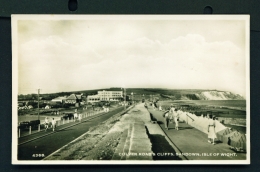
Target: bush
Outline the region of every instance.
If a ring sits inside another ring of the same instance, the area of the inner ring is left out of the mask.
[[[62,108],[63,106],[64,105],[60,102],[52,102],[48,104],[53,108]]]

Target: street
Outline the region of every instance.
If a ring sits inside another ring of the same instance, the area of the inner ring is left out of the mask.
[[[117,109],[104,114],[98,117],[88,120],[89,118],[84,119],[80,124],[72,126],[72,127],[62,130],[54,132],[54,133],[33,141],[18,146],[18,159],[21,160],[40,160],[47,156],[56,150],[60,148],[75,139],[89,130],[89,128],[97,125],[102,122],[106,120],[115,114],[120,112],[125,108],[121,107]],[[45,132],[41,132],[42,135],[52,131],[50,128],[49,130]]]

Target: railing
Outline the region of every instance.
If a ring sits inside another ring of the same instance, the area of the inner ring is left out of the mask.
[[[195,120],[186,113],[186,116],[193,120],[193,121]]]
[[[77,119],[79,118],[75,119],[74,117],[69,118],[69,117],[66,119],[56,120],[56,124],[55,127],[61,126],[69,123],[78,121],[81,122]],[[29,123],[31,122],[28,122],[28,125],[23,126],[27,129],[29,129],[28,134],[24,134],[23,136],[31,135],[32,133],[36,133],[41,131],[41,126],[44,124],[38,124],[37,123],[38,127],[37,131],[33,132],[32,131],[33,125],[32,127]],[[104,112],[106,111],[101,110],[96,110],[98,111],[94,111],[83,113],[81,113],[82,115],[81,119],[86,118],[92,116],[93,116],[102,112]],[[19,123],[18,130],[18,138],[22,137],[21,136],[21,127]],[[50,121],[49,126],[51,123]],[[106,113],[107,112],[108,112],[107,110]]]

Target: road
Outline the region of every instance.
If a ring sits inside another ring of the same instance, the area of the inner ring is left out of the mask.
[[[45,132],[41,132],[35,135],[33,135],[33,137],[37,137],[41,135],[45,135],[49,133],[53,133],[41,138],[18,146],[18,160],[40,160],[47,156],[58,149],[75,139],[89,130],[89,128],[97,125],[101,123],[109,118],[115,114],[120,112],[125,109],[123,108],[125,107],[121,107],[117,109],[104,114],[94,118],[86,118],[80,123],[71,127],[62,130],[58,130],[55,132],[51,132],[53,131],[49,130]],[[27,138],[28,140],[32,139],[31,136]],[[43,157],[42,157],[43,154],[45,156]],[[25,141],[27,140],[23,140],[23,142]],[[39,155],[41,155],[41,156],[40,158]]]

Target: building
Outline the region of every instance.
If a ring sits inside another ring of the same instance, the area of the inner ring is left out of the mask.
[[[123,92],[121,91],[108,91],[102,90],[104,91],[98,91],[98,96],[99,96],[101,101],[119,101],[123,96]]]
[[[51,100],[53,102],[58,102],[63,103],[66,99],[66,97],[58,97]]]
[[[73,104],[80,103],[82,100],[81,96],[83,95],[78,95],[72,94],[66,98],[65,103],[69,104]]]
[[[91,96],[87,96],[87,102],[93,103],[94,102],[100,102],[100,97],[97,95],[89,95]]]
[[[123,91],[108,91],[104,90],[102,91],[98,91],[98,94],[96,95],[92,95],[87,97],[87,101],[91,103],[93,102],[106,101],[118,101],[122,100],[123,96]]]

